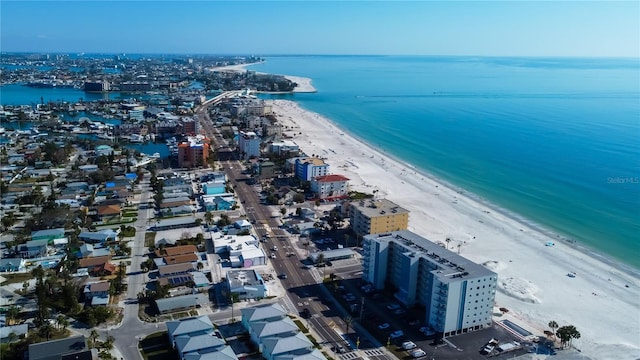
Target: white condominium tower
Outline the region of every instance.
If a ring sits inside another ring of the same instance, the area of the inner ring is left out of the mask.
[[[418,235],[406,230],[388,233],[368,235],[364,237],[363,254],[363,279],[372,283],[373,287],[379,290],[387,286],[395,289],[394,297],[407,307],[423,306],[426,312],[424,321],[432,330],[447,336],[478,330],[491,326],[497,279],[497,274]]]

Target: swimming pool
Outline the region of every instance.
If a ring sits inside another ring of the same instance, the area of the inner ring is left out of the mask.
[[[523,337],[527,337],[534,334],[530,332],[515,324],[508,320],[502,320],[501,322],[507,327],[512,330],[519,334],[519,335]]]

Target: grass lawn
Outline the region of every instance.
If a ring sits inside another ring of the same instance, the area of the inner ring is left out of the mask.
[[[145,247],[151,247],[155,245],[155,239],[156,233],[154,232],[146,232],[145,235]]]
[[[6,273],[2,275],[6,280],[3,284],[7,284],[18,283],[22,284],[25,281],[29,280],[33,278],[32,274],[29,272],[25,273]]]
[[[151,334],[141,341],[139,343],[139,348],[144,359],[147,360],[179,360],[179,354],[171,347],[168,336],[166,331]]]

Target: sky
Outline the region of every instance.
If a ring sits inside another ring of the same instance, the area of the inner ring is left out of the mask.
[[[387,55],[549,56],[594,57],[640,57],[640,1],[375,1],[138,1],[16,1],[0,0],[0,52],[134,53],[274,55],[286,54]]]

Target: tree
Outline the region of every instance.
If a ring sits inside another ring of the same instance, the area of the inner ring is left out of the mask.
[[[66,329],[69,324],[70,324],[66,317],[64,315],[60,314],[61,315],[58,315],[56,319],[56,323],[59,329],[67,330]]]
[[[573,339],[579,339],[581,335],[573,325],[568,325],[559,328],[556,333],[560,339],[562,343],[563,348],[568,346],[571,347]]]
[[[20,312],[20,310],[17,306],[13,305],[7,309],[6,313],[7,325],[12,325],[16,323]]]
[[[346,332],[344,333],[348,334],[351,326],[353,322],[353,320],[351,316],[346,316],[344,319],[344,320],[346,327]]]
[[[213,215],[210,211],[206,211],[204,215],[204,218],[207,224],[210,225],[213,221]]]
[[[204,267],[203,263],[202,262],[198,262],[197,265],[197,267],[198,271],[202,271]]]
[[[558,329],[559,326],[557,322],[553,320],[549,322],[548,325],[550,327],[552,335],[553,333],[555,339],[555,329]]]
[[[280,210],[281,215],[285,216],[283,215],[285,215],[287,211],[285,207],[282,207]]]
[[[98,333],[95,329],[92,329],[89,336],[92,342],[92,343],[91,347],[95,347],[95,343],[97,338],[98,338],[99,334]]]

